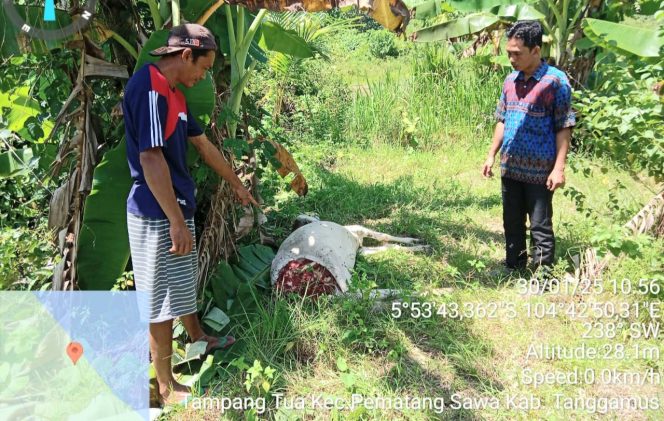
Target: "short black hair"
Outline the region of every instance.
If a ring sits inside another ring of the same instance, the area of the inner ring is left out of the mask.
[[[525,46],[531,49],[537,46],[542,47],[543,28],[539,21],[535,20],[525,20],[521,21],[518,21],[513,25],[510,28],[507,33],[507,38],[510,39],[514,38],[522,40]]]
[[[198,59],[199,58],[207,55],[212,50],[206,49],[195,49],[191,48],[194,63],[196,63]],[[183,50],[179,50],[179,51],[172,52],[167,54],[165,54],[160,57],[168,57],[179,56],[181,55]]]

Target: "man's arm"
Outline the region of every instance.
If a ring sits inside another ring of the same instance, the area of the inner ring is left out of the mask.
[[[482,173],[484,177],[492,177],[493,175],[492,168],[494,164],[495,160],[495,156],[499,150],[502,145],[503,141],[504,131],[504,122],[498,122],[495,128],[492,143],[486,160],[483,166]]]
[[[546,185],[549,190],[553,191],[557,188],[563,186],[565,182],[564,172],[566,163],[566,159],[569,148],[571,137],[571,127],[567,127],[560,130],[556,133],[556,159],[553,170],[547,179]]]
[[[546,184],[547,188],[551,191],[563,186],[565,182],[564,172],[567,154],[570,146],[572,128],[576,122],[576,117],[571,105],[572,95],[572,89],[566,77],[560,79],[560,84],[556,90],[554,98],[553,111],[553,127],[556,134],[556,157],[553,170],[547,179]]]
[[[180,255],[186,255],[191,252],[193,245],[193,238],[185,222],[183,214],[177,202],[175,193],[172,186],[170,171],[162,152],[161,148],[157,147],[147,149],[140,153],[140,163],[143,169],[144,177],[151,192],[166,215],[170,223],[170,234],[173,245],[169,252]]]
[[[189,141],[195,146],[204,162],[209,166],[220,176],[230,184],[237,197],[241,202],[244,207],[251,203],[258,207],[259,205],[249,192],[244,186],[220,151],[208,140],[205,134],[198,135],[200,136],[189,137]]]
[[[497,123],[494,131],[492,143],[486,160],[482,169],[482,175],[485,177],[492,177],[493,175],[492,168],[495,161],[495,156],[502,145],[504,137],[504,133],[506,113],[506,104],[505,83],[504,85],[494,113]]]

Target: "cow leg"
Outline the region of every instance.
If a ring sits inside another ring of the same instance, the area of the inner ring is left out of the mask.
[[[388,244],[374,247],[361,247],[358,252],[361,255],[365,256],[370,255],[387,250],[393,249],[406,251],[417,252],[423,252],[427,253],[432,251],[431,246],[427,245],[403,246],[395,244]]]
[[[381,242],[389,242],[405,244],[417,244],[421,243],[421,240],[413,238],[407,237],[401,237],[393,236],[388,234],[375,231],[362,226],[356,225],[344,227],[349,230],[353,234],[361,240],[365,238],[371,238]]]
[[[409,297],[412,293],[404,290],[396,289],[372,289],[369,293],[368,298],[379,301],[396,300],[400,300],[405,297]],[[361,291],[355,291],[351,292],[342,293],[347,296],[351,296],[354,298],[361,299],[366,295]]]

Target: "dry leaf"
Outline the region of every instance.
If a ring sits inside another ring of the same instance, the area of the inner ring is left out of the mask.
[[[308,185],[297,164],[291,154],[280,144],[274,141],[269,142],[275,147],[276,151],[274,157],[282,164],[280,168],[276,169],[278,173],[282,178],[291,173],[295,174],[295,179],[291,182],[291,186],[296,193],[300,196],[306,195],[308,191]]]
[[[306,181],[301,173],[298,173],[291,183],[291,188],[300,196],[304,196],[307,194],[308,190],[308,186],[306,182]]]

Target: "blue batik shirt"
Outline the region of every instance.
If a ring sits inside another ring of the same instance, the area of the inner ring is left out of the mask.
[[[564,72],[542,61],[535,73],[526,81],[522,71],[514,71],[506,78],[495,114],[498,121],[505,125],[501,156],[501,176],[519,181],[544,185],[554,166],[556,157],[556,134],[560,129],[575,126],[575,115],[571,107],[571,86]]]

